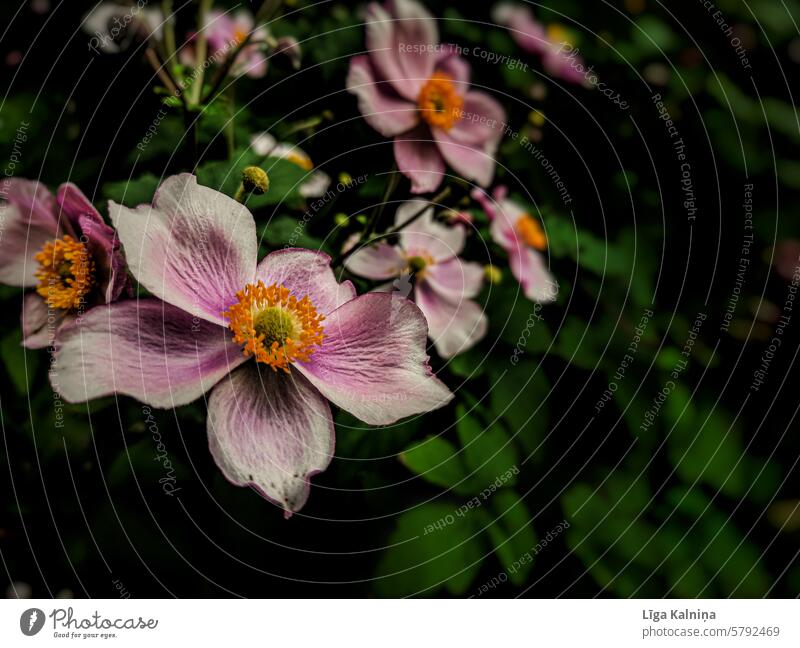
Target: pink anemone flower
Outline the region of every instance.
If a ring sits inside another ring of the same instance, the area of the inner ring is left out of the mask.
[[[206,18],[204,29],[208,45],[209,56],[216,60],[234,51],[254,29],[254,19],[249,11],[242,9],[234,13],[217,10],[210,11]],[[235,63],[231,69],[231,74],[235,76],[244,75],[254,78],[260,78],[266,75],[268,67],[268,61],[265,51],[269,37],[268,31],[263,27],[258,27],[250,38],[250,43],[239,54]],[[193,44],[191,42],[181,49],[181,61],[186,65],[202,66],[204,61],[197,61]],[[195,33],[189,40],[194,41],[197,37]]]
[[[413,0],[394,0],[382,6],[374,2],[367,7],[366,40],[369,54],[352,57],[347,81],[347,90],[357,96],[360,111],[369,125],[384,136],[394,138],[394,154],[399,169],[411,180],[413,193],[433,192],[441,183],[447,162],[458,174],[485,187],[492,181],[495,165],[494,156],[503,133],[506,115],[500,104],[486,93],[470,90],[468,64],[449,47],[440,44],[436,22],[423,6]]]
[[[110,214],[129,257],[132,274],[155,297],[128,301],[94,310],[59,338],[54,366],[61,396],[72,403],[115,393],[129,395],[154,407],[171,408],[194,401],[209,391],[207,429],[210,452],[225,477],[235,485],[249,486],[284,509],[287,518],[307,501],[311,476],[326,469],[334,453],[334,427],[328,400],[369,424],[383,425],[446,405],[453,395],[431,372],[425,350],[427,329],[424,317],[414,303],[384,294],[357,295],[351,282],[337,283],[327,255],[309,250],[283,249],[257,261],[258,243],[254,218],[243,205],[212,189],[198,185],[193,175],[186,174],[170,177],[159,187],[152,205],[141,205],[135,210],[111,203]]]
[[[537,21],[529,7],[510,3],[502,3],[492,10],[492,19],[500,25],[507,27],[512,38],[524,51],[541,56],[543,69],[550,75],[574,83],[583,84],[586,80],[586,71],[583,64],[583,59],[579,56],[570,42],[568,32],[558,24],[544,25]]]
[[[23,345],[29,348],[42,348],[50,345],[65,324],[81,316],[96,304],[113,302],[122,295],[129,283],[124,256],[112,228],[107,225],[92,204],[76,186],[70,183],[62,184],[54,197],[45,186],[35,181],[20,179],[5,180],[2,194],[7,201],[0,206],[0,222],[3,226],[0,236],[0,283],[36,289],[24,297],[22,316]]]
[[[348,270],[359,276],[375,280],[396,280],[378,289],[383,291],[407,288],[406,294],[410,293],[412,278],[414,300],[427,318],[430,338],[440,356],[448,358],[469,349],[485,336],[488,326],[488,320],[480,305],[472,300],[480,292],[484,275],[482,267],[476,263],[462,261],[458,256],[464,248],[466,232],[462,225],[448,226],[434,222],[432,206],[411,224],[400,231],[398,246],[382,242],[357,250],[346,259],[345,265]],[[426,203],[422,201],[407,201],[396,212],[396,226],[406,222]]]
[[[534,302],[545,303],[554,301],[557,295],[557,283],[548,270],[542,252],[547,249],[547,239],[540,223],[517,203],[507,198],[507,189],[501,186],[496,188],[491,198],[481,190],[473,190],[472,197],[481,205],[491,222],[490,230],[493,240],[508,252],[510,271],[520,284],[526,297]]]

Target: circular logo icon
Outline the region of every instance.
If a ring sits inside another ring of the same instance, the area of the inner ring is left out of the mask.
[[[32,636],[37,634],[42,628],[45,622],[45,616],[43,610],[36,608],[31,608],[22,613],[20,620],[20,628],[23,634],[27,636]]]

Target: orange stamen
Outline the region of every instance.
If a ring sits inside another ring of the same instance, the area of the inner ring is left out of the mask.
[[[429,125],[448,130],[462,117],[463,98],[457,91],[450,76],[437,71],[423,86],[418,97],[418,104],[422,117]]]
[[[62,238],[47,242],[34,258],[40,265],[34,274],[39,281],[36,292],[43,297],[49,307],[71,310],[80,308],[94,283],[94,263],[85,245],[68,235]]]
[[[547,246],[547,239],[542,227],[538,221],[527,214],[524,214],[517,219],[515,227],[517,233],[520,239],[526,244],[538,250],[545,250]]]
[[[289,365],[297,360],[307,361],[324,339],[322,324],[324,317],[318,313],[307,295],[298,300],[285,286],[277,284],[265,286],[261,280],[256,284],[249,284],[237,294],[238,302],[230,307],[223,315],[227,316],[236,342],[243,345],[243,352],[246,357],[254,356],[257,361],[267,364],[275,371],[280,368],[289,374]]]

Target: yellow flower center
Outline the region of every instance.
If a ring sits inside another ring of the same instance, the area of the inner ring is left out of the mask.
[[[572,38],[570,32],[560,24],[555,23],[548,25],[546,30],[547,36],[550,41],[554,43],[568,45],[572,45]]]
[[[274,371],[281,369],[288,373],[290,364],[297,360],[308,361],[323,340],[323,316],[318,313],[307,295],[298,300],[287,288],[276,283],[267,287],[260,281],[256,284],[249,284],[237,294],[238,302],[230,307],[223,315],[227,316],[236,342],[242,344],[245,357],[254,356],[257,361],[271,366]]]
[[[429,255],[423,252],[406,255],[405,259],[406,263],[406,272],[409,274],[414,275],[419,279],[423,279],[426,273],[426,268],[435,263],[434,259]]]
[[[538,250],[545,250],[547,246],[547,241],[546,236],[541,226],[538,221],[527,214],[524,214],[517,219],[515,227],[517,233],[519,237],[525,244]]]
[[[236,43],[240,44],[244,41],[248,34],[248,31],[241,28],[236,28],[234,32],[233,38]]]
[[[462,117],[463,98],[458,94],[450,76],[437,71],[423,86],[418,97],[418,106],[425,121],[432,126],[448,130]]]
[[[68,235],[62,238],[47,242],[33,258],[40,264],[34,275],[38,280],[37,293],[43,297],[49,307],[67,310],[78,309],[82,304],[86,295],[90,292],[94,282],[94,263],[85,245]]]

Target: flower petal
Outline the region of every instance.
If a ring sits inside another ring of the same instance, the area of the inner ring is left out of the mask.
[[[37,282],[34,274],[39,265],[33,258],[45,243],[65,233],[74,234],[71,226],[66,222],[59,228],[55,199],[45,186],[36,181],[12,178],[2,180],[2,194],[8,201],[0,206],[0,222],[2,226],[2,236],[0,236],[0,283],[17,286],[35,286]]]
[[[417,285],[415,292],[416,303],[425,315],[429,328],[429,336],[441,358],[450,358],[469,349],[485,336],[488,329],[488,320],[480,305],[469,299],[451,301],[443,297],[430,286],[423,282]]]
[[[286,517],[299,510],[306,502],[310,488],[309,477],[324,470],[329,464],[334,452],[334,428],[329,406],[320,393],[297,371],[289,375],[259,368],[257,362],[238,368],[213,389],[209,400],[207,425],[210,451],[216,463],[227,479],[236,485],[253,487],[266,497],[284,508]]]
[[[225,375],[245,361],[240,346],[234,343],[227,329],[205,321],[157,299],[121,301],[109,306],[97,306],[70,326],[62,328],[58,336],[53,386],[68,402],[79,402],[116,393],[128,395],[156,407],[167,408],[185,404],[197,399]]]
[[[462,118],[457,120],[449,131],[441,131],[448,141],[469,145],[482,150],[493,153],[497,148],[499,142],[502,138],[506,123],[506,113],[502,106],[493,97],[483,92],[471,91],[464,94],[464,102],[461,112]]]
[[[395,247],[388,244],[383,240],[375,244],[362,247],[348,257],[344,264],[348,271],[361,277],[376,280],[385,280],[398,276],[405,266],[405,262]]]
[[[459,254],[463,250],[466,237],[465,229],[459,225],[451,226],[442,224],[434,220],[434,207],[432,204],[425,212],[400,232],[400,242],[407,255],[427,254],[438,262],[448,260]],[[404,202],[397,210],[395,217],[395,228],[406,222],[429,202],[421,200],[412,200]]]
[[[471,72],[470,67],[466,60],[461,56],[457,54],[457,47],[449,48],[445,46],[437,56],[435,67],[436,71],[442,72],[449,76],[456,84],[456,89],[463,95],[469,88]]]
[[[24,296],[21,318],[21,325],[23,336],[23,346],[32,349],[39,349],[51,346],[60,327],[67,318],[67,312],[60,309],[50,309],[44,300],[38,293],[32,292]],[[70,321],[73,316],[69,316]]]
[[[390,81],[396,90],[404,97],[412,101],[416,100],[423,85],[433,74],[436,56],[435,51],[439,38],[436,22],[424,7],[414,0],[394,0],[386,4],[386,8],[372,2],[367,8],[366,42],[370,58],[383,80]]]
[[[556,299],[558,285],[545,264],[543,255],[535,250],[520,245],[508,248],[510,270],[521,286],[526,297],[531,300],[538,303],[549,303]]]
[[[492,10],[492,19],[497,23],[507,27],[510,34],[520,47],[526,51],[539,54],[544,53],[550,42],[547,37],[545,27],[537,21],[529,8],[521,4],[501,3]]]
[[[366,55],[352,57],[346,83],[348,91],[357,97],[360,112],[369,125],[385,137],[391,137],[412,129],[419,121],[419,113],[415,104],[397,95],[389,83],[375,78],[372,66]]]
[[[436,143],[432,141],[429,129],[423,126],[418,126],[417,128],[398,136],[394,140],[394,154],[399,170],[410,179],[412,184],[411,191],[416,194],[435,191],[441,183],[445,173],[445,165]]]
[[[329,315],[325,325],[323,344],[307,363],[294,364],[325,397],[368,424],[378,425],[391,423],[404,417],[437,409],[451,400],[453,396],[444,384],[432,375],[426,352],[427,325],[423,314],[411,301],[385,293],[369,293],[350,301]]]
[[[197,184],[195,177],[188,173],[167,178],[156,193],[153,206],[141,205],[134,210],[109,202],[109,212],[125,249],[131,272],[147,290],[167,302],[201,318],[224,325],[222,314],[236,299],[236,292],[252,281],[257,261],[257,242],[253,217],[245,207],[222,193]]]
[[[425,281],[435,292],[451,301],[458,301],[462,299],[475,297],[480,291],[483,283],[484,273],[482,266],[478,263],[461,261],[457,256],[447,261],[431,265],[427,270]]]
[[[339,283],[336,279],[330,266],[331,258],[325,253],[299,248],[288,248],[270,253],[261,261],[256,271],[256,280],[261,280],[268,286],[274,283],[281,284],[299,299],[307,295],[319,313],[326,315],[356,296],[355,288],[350,281]]]

